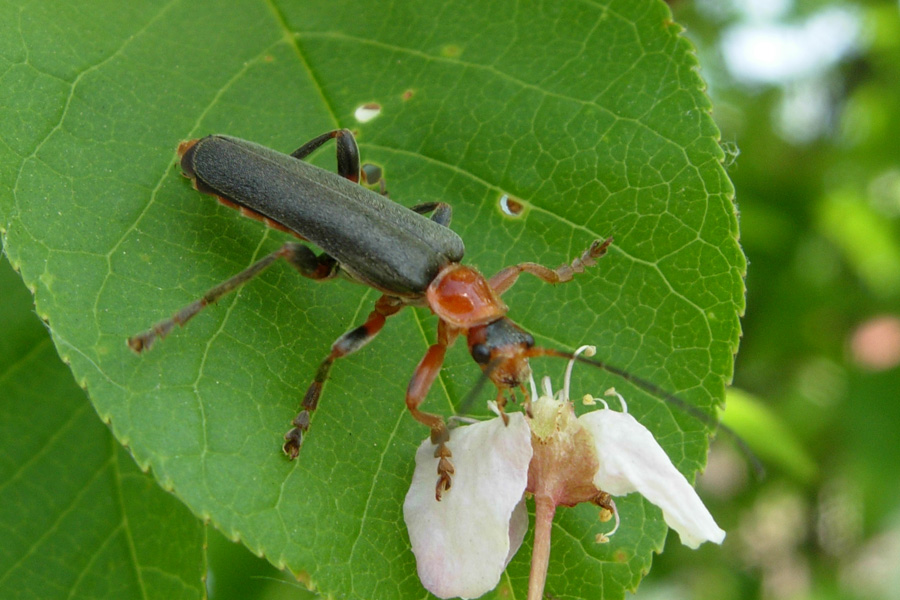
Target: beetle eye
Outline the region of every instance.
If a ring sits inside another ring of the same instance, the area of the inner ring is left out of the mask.
[[[526,333],[525,337],[524,342],[527,348],[531,348],[535,345],[535,341],[532,335]]]
[[[471,354],[476,363],[482,364],[486,364],[490,361],[490,357],[491,353],[490,349],[487,345],[483,344],[475,344],[471,350]]]

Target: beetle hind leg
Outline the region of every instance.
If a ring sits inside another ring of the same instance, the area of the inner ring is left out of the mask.
[[[284,452],[292,460],[297,457],[310,425],[312,413],[316,410],[323,387],[334,361],[357,351],[369,342],[379,333],[387,318],[400,310],[404,305],[392,296],[382,295],[376,303],[374,309],[362,325],[345,333],[334,342],[331,352],[320,365],[312,382],[305,393],[300,412],[292,422],[293,428],[285,434]]]
[[[336,259],[326,253],[316,255],[311,249],[304,245],[300,244],[291,244],[284,254],[284,258],[305,277],[316,280],[321,280],[333,278],[337,275],[340,269]]]
[[[183,326],[206,307],[216,302],[224,296],[238,288],[261,273],[278,259],[285,259],[306,277],[313,279],[326,279],[335,276],[338,271],[337,261],[326,254],[317,256],[307,247],[301,244],[290,242],[285,244],[279,249],[263,258],[239,273],[209,290],[200,298],[176,312],[172,317],[156,324],[147,331],[131,337],[127,341],[129,347],[137,353],[150,349],[154,342],[165,337],[177,326]]]

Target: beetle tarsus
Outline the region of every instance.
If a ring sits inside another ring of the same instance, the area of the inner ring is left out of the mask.
[[[565,263],[554,269],[532,262],[521,263],[503,269],[490,278],[489,283],[497,294],[501,294],[508,290],[517,280],[521,273],[527,272],[537,277],[543,281],[552,284],[563,283],[571,281],[576,273],[583,273],[586,267],[593,266],[599,258],[605,254],[614,239],[610,237],[604,240],[594,240],[587,250],[579,257],[569,263]]]
[[[437,469],[438,479],[435,490],[435,497],[436,501],[441,501],[443,493],[449,491],[452,486],[452,476],[455,472],[455,468],[450,460],[452,453],[445,443],[441,442],[437,446],[435,450],[434,457],[439,459]]]
[[[502,389],[498,389],[498,393],[495,401],[499,415],[503,422],[504,426],[508,426],[509,422],[509,416],[505,411],[505,407],[507,403],[507,399],[504,394]],[[512,398],[515,399],[515,397],[511,395]]]
[[[307,398],[314,393],[314,398],[310,401],[311,407],[303,409],[291,423],[295,426],[284,435],[285,442],[283,446],[283,450],[290,460],[296,459],[303,443],[304,437],[309,428],[311,411],[315,409],[321,389],[321,384],[315,392],[313,389],[316,384],[314,383],[308,391],[304,400],[304,406],[307,406]]]
[[[325,379],[334,359],[330,356],[320,366],[317,372],[316,378],[310,385],[305,394],[301,405],[302,409],[292,422],[293,428],[284,435],[285,443],[282,448],[290,460],[297,458],[305,436],[309,429],[311,420],[311,414],[317,407]]]
[[[298,428],[294,428],[285,434],[284,439],[286,440],[282,447],[284,452],[291,461],[298,457],[300,448],[303,442],[303,432]]]
[[[127,341],[128,346],[136,353],[140,353],[144,350],[149,350],[152,344],[153,337],[150,332],[145,333],[130,337]]]
[[[181,318],[182,313],[186,311],[190,306],[178,312],[173,318],[172,318],[157,324],[147,331],[132,337],[127,340],[127,344],[134,352],[139,354],[144,351],[150,350],[156,340],[166,337],[176,324],[183,325]]]
[[[614,240],[611,236],[604,240],[595,240],[587,250],[583,253],[581,257],[574,259],[569,265],[563,264],[557,270],[557,272],[566,271],[569,279],[576,273],[583,273],[586,267],[594,266],[599,258],[606,254],[608,248]]]

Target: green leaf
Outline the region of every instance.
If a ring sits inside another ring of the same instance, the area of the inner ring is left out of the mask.
[[[0,262],[0,304],[5,331],[0,341],[0,439],[5,440],[0,448],[0,598],[204,598],[204,527],[173,497],[159,488],[151,477],[141,472],[100,422],[84,394],[72,380],[69,371],[57,358],[47,333],[31,313],[31,298],[6,261]]]
[[[336,363],[298,462],[288,463],[278,449],[304,391],[334,338],[364,320],[378,293],[343,281],[317,285],[279,264],[141,356],[130,353],[123,342],[279,246],[287,238],[196,194],[179,174],[173,152],[179,141],[215,132],[231,133],[288,152],[315,135],[338,126],[356,129],[364,160],[383,166],[392,198],[405,205],[442,200],[454,206],[453,227],[467,243],[466,262],[489,274],[515,262],[532,261],[554,267],[579,255],[595,239],[613,235],[616,243],[599,265],[569,284],[553,288],[526,276],[505,296],[512,317],[545,345],[570,350],[583,343],[597,344],[599,357],[675,393],[711,415],[723,396],[737,348],[745,263],[739,247],[732,193],[693,52],[661,2],[394,3],[314,2],[154,3],[30,4],[2,9],[5,104],[22,108],[0,123],[2,189],[0,220],[9,256],[35,294],[38,314],[49,322],[55,345],[118,439],[195,513],[322,591],[343,597],[372,599],[422,596],[400,511],[417,445],[427,434],[404,410],[407,380],[435,334],[436,319],[423,309],[404,309],[365,350]],[[666,535],[660,513],[636,496],[619,503],[624,525],[611,544],[596,545],[597,513],[588,507],[560,511],[547,592],[570,598],[620,597],[637,584]],[[691,475],[706,462],[708,426],[611,375],[579,367],[575,393],[598,392],[614,384],[682,470]],[[460,342],[453,349],[423,408],[448,416],[480,376]],[[521,597],[527,584],[528,549],[518,553],[501,585]],[[377,102],[382,115],[364,125],[353,121],[356,107]],[[516,219],[503,214],[499,202],[504,194],[519,200],[524,210]],[[563,373],[561,360],[534,360],[536,375]],[[333,169],[334,157],[326,150],[312,160]]]
[[[744,391],[731,387],[727,393],[727,410],[722,410],[721,421],[739,435],[747,444],[765,463],[782,469],[796,479],[804,483],[809,483],[818,477],[818,465],[787,423],[758,398]]]

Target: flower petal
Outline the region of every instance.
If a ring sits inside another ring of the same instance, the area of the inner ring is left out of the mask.
[[[527,515],[523,499],[532,452],[530,430],[521,413],[510,414],[509,425],[505,427],[499,418],[454,429],[449,444],[455,469],[451,490],[444,493],[441,502],[434,500],[438,458],[434,458],[434,446],[428,439],[418,448],[412,484],[404,502],[404,517],[417,563],[418,574],[425,588],[440,598],[476,598],[496,587],[507,564],[522,542],[527,526]]]
[[[650,432],[631,415],[607,409],[602,409],[582,415],[579,420],[594,436],[600,467],[593,481],[597,487],[615,496],[620,496],[636,491],[662,509],[666,523],[678,532],[683,545],[695,548],[706,540],[721,544],[726,533],[719,528],[693,488],[683,475],[676,469]]]

